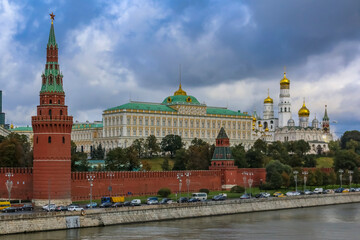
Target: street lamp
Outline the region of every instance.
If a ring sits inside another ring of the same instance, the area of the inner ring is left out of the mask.
[[[90,184],[90,208],[92,208],[92,192],[93,182],[95,178],[95,175],[88,174],[86,177]]]
[[[251,172],[250,171],[249,176],[248,182],[250,189],[250,198],[251,200],[251,196],[252,192],[251,189],[253,182],[252,176],[255,175]]]
[[[295,183],[296,185],[295,191],[297,192],[297,177],[298,171],[294,170],[296,171],[293,171]]]
[[[340,184],[340,188],[342,188],[342,177],[344,170],[340,169],[337,171],[339,172]]]
[[[7,188],[8,192],[8,193],[9,203],[10,201],[11,195],[11,191],[13,184],[13,182],[9,179],[14,176],[14,174],[9,172],[4,175],[9,178],[6,182],[5,184]]]
[[[190,181],[190,177],[191,173],[190,172],[186,172],[185,174],[186,178],[187,189],[188,193],[188,199],[189,197],[189,191]]]
[[[183,175],[182,173],[177,173],[177,178],[179,181],[179,203],[181,203],[181,193],[182,179],[180,179],[184,176]]]
[[[348,171],[349,175],[349,189],[351,189],[352,175],[354,172],[351,170]]]
[[[244,187],[245,193],[246,195],[246,183],[248,172],[246,172],[246,171],[242,173],[243,177]]]
[[[307,179],[308,171],[303,171],[302,173],[304,176],[304,193],[306,189],[306,183]]]
[[[108,189],[110,193],[110,198],[112,194],[112,188],[111,181],[113,176],[114,178],[115,174],[113,172],[109,172],[108,174],[107,172],[107,175],[110,179],[110,183]]]

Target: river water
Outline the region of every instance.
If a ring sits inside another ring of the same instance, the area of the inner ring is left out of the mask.
[[[297,209],[263,212],[241,214],[222,216],[198,218],[147,223],[90,228],[37,233],[13,235],[2,237],[0,239],[38,240],[43,239],[98,239],[102,240],[113,239],[278,239],[290,239],[294,240],[313,239],[345,239],[349,240],[356,239],[360,239],[360,204],[345,204],[341,205],[336,205],[320,207]]]

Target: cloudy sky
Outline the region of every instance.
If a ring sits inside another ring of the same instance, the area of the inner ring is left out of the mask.
[[[131,0],[93,1],[89,0],[65,1],[16,1],[0,0],[0,88],[3,92],[3,106],[7,122],[17,126],[30,125],[38,103],[41,83],[40,75],[44,69],[46,48],[50,26],[49,13],[54,12],[56,37],[59,48],[59,63],[64,76],[64,85],[70,114],[78,121],[102,120],[102,110],[126,103],[130,100],[154,102],[160,102],[176,90],[179,82],[179,65],[182,65],[182,88],[202,102],[212,106],[226,106],[234,110],[262,112],[263,99],[267,97],[267,88],[277,106],[279,91],[279,83],[285,66],[291,83],[292,109],[300,109],[304,97],[311,112],[311,119],[317,114],[318,118],[322,118],[327,103],[330,119],[338,121],[332,125],[332,131],[339,136],[345,131],[360,128],[360,0],[334,0],[300,1],[278,0],[237,1],[165,0]],[[292,117],[297,120],[297,110]]]

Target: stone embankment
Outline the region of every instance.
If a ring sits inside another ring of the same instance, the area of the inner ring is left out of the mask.
[[[316,195],[280,198],[241,200],[230,200],[222,202],[212,202],[193,204],[177,204],[119,208],[115,209],[98,209],[86,210],[84,217],[78,212],[53,212],[49,213],[43,212],[28,214],[0,214],[0,234],[9,234],[29,232],[57,230],[73,228],[106,226],[110,225],[136,223],[167,220],[211,216],[232,214],[265,211],[321,206],[337,204],[354,203],[360,202],[360,193],[349,193],[346,194]]]

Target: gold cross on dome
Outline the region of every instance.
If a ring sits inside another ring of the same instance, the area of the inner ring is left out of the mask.
[[[54,21],[55,15],[54,16],[53,11],[50,15],[49,13],[51,19],[52,25],[53,23],[53,19]]]

